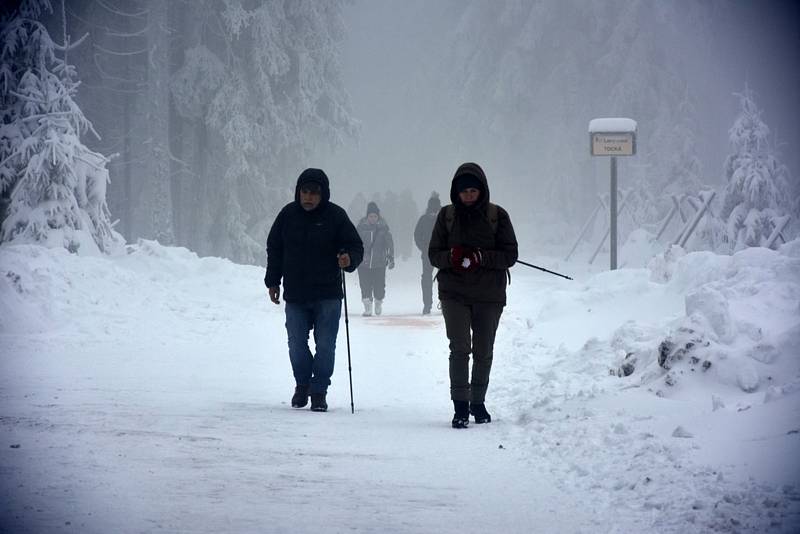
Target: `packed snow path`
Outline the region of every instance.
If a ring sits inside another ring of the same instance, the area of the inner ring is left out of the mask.
[[[769,404],[728,397],[728,409],[712,413],[685,399],[667,399],[610,375],[614,343],[641,341],[683,312],[683,297],[642,278],[642,272],[613,275],[596,287],[572,286],[538,274],[516,270],[496,349],[488,403],[494,422],[457,431],[449,427],[447,344],[440,314],[421,317],[415,260],[390,273],[384,317],[362,318],[356,276],[348,277],[355,413],[351,415],[344,322],[341,327],[328,414],[289,408],[293,387],[281,307],[268,302],[260,270],[145,243],[125,258],[85,258],[25,246],[3,251],[2,367],[0,377],[1,530],[25,532],[581,532],[793,531],[798,526],[798,400],[793,392]],[[685,395],[707,395],[697,387]]]

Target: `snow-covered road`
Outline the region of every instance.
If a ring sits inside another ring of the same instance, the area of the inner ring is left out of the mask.
[[[415,260],[391,272],[384,317],[361,318],[356,277],[348,277],[355,414],[351,414],[344,323],[341,330],[328,414],[289,408],[293,385],[287,353],[282,308],[267,302],[261,270],[143,242],[124,258],[86,258],[23,247],[3,251],[0,398],[0,527],[9,532],[499,532],[793,532],[799,521],[800,491],[798,487],[799,397],[792,390],[767,404],[762,393],[735,393],[714,381],[697,382],[692,375],[674,394],[655,394],[661,384],[609,375],[620,350],[659,339],[684,312],[684,296],[648,280],[644,270],[602,275],[572,285],[517,268],[498,338],[488,404],[495,421],[459,431],[450,428],[446,340],[440,314],[421,317]],[[797,328],[774,338],[782,358],[797,339]],[[728,408],[712,412],[711,393],[725,398]],[[673,436],[680,425],[689,437]],[[780,368],[796,372],[796,362]]]

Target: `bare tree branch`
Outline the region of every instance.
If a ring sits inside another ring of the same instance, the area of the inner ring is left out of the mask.
[[[120,52],[107,49],[95,43],[94,47],[102,52],[107,53],[112,55],[123,56],[128,56],[146,53],[149,53],[149,49],[145,48],[140,50],[127,52]]]
[[[101,65],[99,61],[100,54],[95,53],[93,56],[93,61],[98,71],[104,79],[116,81],[124,83],[135,84],[141,84],[141,82],[137,80],[132,80],[113,75],[108,73]],[[88,84],[87,87],[91,87]]]
[[[79,46],[89,35],[88,32],[79,39],[73,43],[69,43],[68,45],[60,45],[54,42],[54,48],[59,51],[63,51],[66,52],[71,50]]]
[[[112,7],[107,4],[102,0],[96,0],[97,4],[104,8],[110,12],[121,16],[134,17],[144,17],[148,15],[149,11],[150,10],[146,9],[136,13],[127,13],[120,10]]]

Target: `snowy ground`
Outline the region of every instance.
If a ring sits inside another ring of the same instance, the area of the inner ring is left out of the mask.
[[[417,258],[391,271],[384,318],[361,318],[356,276],[348,276],[355,413],[351,415],[344,324],[340,332],[337,367],[325,415],[288,407],[293,385],[288,359],[282,308],[267,302],[261,270],[143,241],[118,258],[79,257],[62,251],[26,246],[0,247],[0,531],[6,532],[584,532],[797,532],[800,528],[800,242],[791,243],[778,252],[754,248],[731,257],[673,253],[652,262],[649,268],[591,274],[582,266],[541,259],[541,264],[577,275],[572,283],[520,266],[513,268],[508,307],[501,321],[487,406],[495,418],[491,424],[451,430],[446,341],[441,316],[420,317]]]

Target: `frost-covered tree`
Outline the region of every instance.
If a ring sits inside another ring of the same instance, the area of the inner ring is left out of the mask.
[[[119,153],[108,165],[113,179],[108,201],[120,221],[118,228],[130,238],[147,237],[186,246],[203,255],[225,256],[243,262],[264,262],[264,240],[277,208],[290,199],[297,174],[316,160],[309,155],[321,144],[336,145],[356,132],[340,75],[339,54],[345,31],[341,17],[344,0],[322,2],[302,0],[75,0],[67,2],[66,11],[74,28],[90,33],[88,52],[74,58],[85,83],[78,103],[92,106],[94,123],[104,136],[93,148],[105,154]]]
[[[143,163],[146,171],[142,177],[138,192],[140,196],[138,208],[139,216],[138,227],[140,236],[157,240],[164,244],[174,244],[174,220],[169,150],[169,81],[167,12],[169,7],[164,0],[148,0],[145,5],[147,22],[145,31],[147,52],[145,93],[147,105],[145,109],[145,159]]]
[[[674,147],[678,150],[667,163],[667,180],[662,193],[680,193],[697,195],[700,191],[710,188],[703,183],[702,168],[697,151],[698,142],[697,127],[694,119],[696,113],[687,89],[673,116],[674,121],[668,121],[670,141],[669,145]]]
[[[759,246],[773,231],[777,219],[791,211],[788,183],[789,171],[779,160],[770,139],[770,130],[761,117],[762,111],[758,108],[752,90],[746,86],[744,92],[739,95],[741,110],[729,132],[729,140],[733,150],[725,162],[725,175],[727,179],[721,216],[727,221],[728,237],[734,250],[752,246]]]
[[[588,121],[599,116],[630,117],[640,123],[636,157],[621,160],[621,187],[635,190],[625,210],[642,224],[655,222],[665,214],[658,207],[658,197],[675,175],[672,156],[683,152],[684,140],[673,131],[686,85],[679,80],[676,60],[664,52],[661,42],[671,42],[681,31],[686,18],[681,9],[670,4],[630,0],[557,1],[499,0],[492,2],[462,2],[449,51],[439,69],[450,74],[452,104],[444,103],[441,108],[458,107],[464,114],[453,121],[467,126],[454,131],[453,138],[464,132],[466,152],[494,154],[504,174],[526,179],[525,191],[509,201],[512,210],[516,201],[530,208],[531,217],[542,226],[565,216],[577,221],[589,214],[597,201],[597,194],[607,191],[606,181],[588,179],[599,164],[587,155],[586,145]],[[505,184],[493,180],[493,185],[499,192]]]
[[[213,226],[208,232],[215,252],[245,262],[263,262],[263,242],[271,219],[283,204],[292,197],[296,170],[308,165],[306,158],[311,148],[322,143],[335,147],[356,134],[356,124],[350,116],[348,98],[341,84],[338,46],[344,35],[340,1],[317,2],[290,0],[262,2],[227,1],[223,3],[212,1],[186,8],[204,10],[208,16],[200,22],[196,40],[185,53],[183,63],[172,77],[171,88],[180,116],[193,122],[194,128],[212,133],[206,141],[205,157],[221,162],[221,176],[211,176],[208,189],[214,203],[210,210]]]
[[[70,44],[57,45],[39,18],[46,12],[53,12],[49,0],[24,0],[0,25],[0,114],[0,189],[9,202],[7,212],[3,214],[0,241],[34,242],[81,252],[94,249],[108,252],[121,241],[121,236],[113,231],[106,202],[106,188],[109,177],[104,156],[88,149],[81,141],[81,135],[93,128],[73,99],[78,85],[76,71],[57,52],[65,54]]]

